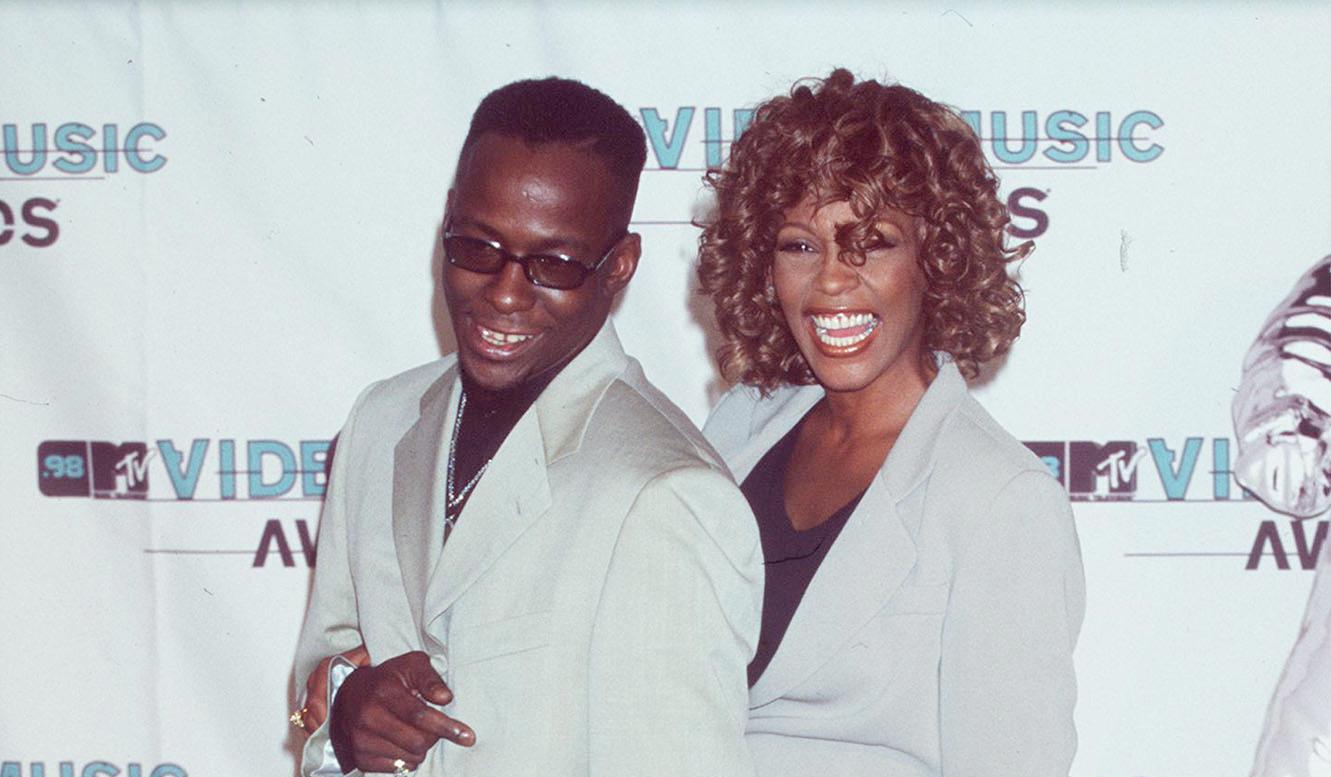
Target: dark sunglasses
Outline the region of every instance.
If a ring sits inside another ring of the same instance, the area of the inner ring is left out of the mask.
[[[527,280],[535,286],[560,290],[570,290],[580,287],[610,256],[627,233],[618,236],[598,261],[589,266],[573,258],[557,254],[536,253],[523,256],[513,254],[494,241],[473,237],[453,234],[446,224],[442,240],[445,256],[449,264],[473,272],[497,275],[508,261],[516,262],[522,266]]]

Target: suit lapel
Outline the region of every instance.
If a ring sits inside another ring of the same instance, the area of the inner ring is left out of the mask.
[[[917,509],[902,512],[906,498],[924,483],[933,468],[935,443],[945,422],[967,392],[963,378],[950,361],[942,362],[939,372],[912,414],[889,455],[813,577],[772,660],[750,692],[750,706],[756,708],[777,699],[808,678],[835,655],[835,651],[882,610],[907,579],[915,564],[920,516]],[[745,474],[823,395],[817,386],[800,389],[794,399],[773,413],[772,420],[752,438],[763,442],[756,454],[745,448]]]
[[[808,677],[834,655],[836,648],[872,619],[904,581],[915,563],[915,546],[896,509],[895,502],[880,471],[834,543],[810,583],[773,658],[749,694],[752,708],[776,699]]]
[[[431,626],[552,506],[548,469],[557,461],[577,451],[590,418],[609,384],[632,363],[624,353],[609,321],[594,339],[556,376],[509,433],[470,496],[458,521],[428,570],[428,579],[417,584],[424,594],[422,623],[427,634],[439,631]],[[436,467],[433,510],[443,516],[442,476]],[[452,416],[450,412],[443,439],[450,439]],[[437,548],[444,536],[440,532],[433,544]],[[442,532],[442,517],[436,522]]]
[[[431,623],[446,611],[550,506],[550,497],[543,443],[535,414],[530,408],[509,433],[476,486],[448,539],[425,587],[426,597],[424,608],[427,632]]]
[[[441,450],[444,440],[450,439],[460,388],[457,368],[455,364],[425,391],[420,402],[420,415],[395,446],[392,504],[393,537],[404,588],[418,627],[424,627],[424,596],[431,571],[438,563],[443,537],[444,517],[441,487]]]

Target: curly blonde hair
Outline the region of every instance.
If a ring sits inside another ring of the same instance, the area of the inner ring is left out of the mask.
[[[1007,264],[1030,247],[1009,249],[1004,235],[1010,216],[997,194],[998,183],[971,128],[951,109],[901,85],[884,85],[872,80],[856,82],[849,71],[837,68],[826,79],[797,81],[789,96],[778,96],[759,106],[749,127],[733,145],[727,166],[705,176],[716,197],[716,214],[702,231],[698,272],[703,292],[711,296],[724,342],[716,354],[726,377],[768,392],[783,384],[809,384],[817,382],[786,324],[770,281],[776,235],[786,213],[812,194],[821,203],[848,200],[859,222],[850,230],[859,235],[873,234],[875,215],[889,208],[917,217],[921,225],[919,260],[927,285],[922,308],[925,369],[933,371],[930,350],[947,352],[966,376],[975,377],[980,364],[1008,351],[1025,321],[1022,289],[1007,273]],[[842,251],[843,258],[855,262],[856,251]]]

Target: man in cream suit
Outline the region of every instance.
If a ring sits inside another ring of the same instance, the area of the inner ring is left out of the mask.
[[[756,643],[761,603],[761,553],[750,509],[717,457],[683,415],[647,382],[637,362],[625,355],[607,318],[612,302],[634,273],[640,252],[639,236],[627,230],[645,151],[643,133],[622,107],[579,82],[548,79],[510,84],[487,96],[473,116],[445,213],[443,283],[459,353],[372,385],[358,399],[340,436],[322,519],[315,582],[298,650],[295,677],[305,678],[322,657],[365,644],[371,665],[335,675],[331,716],[306,742],[303,772],[351,771],[518,777],[525,775],[743,775],[752,771],[743,739],[747,665]]]

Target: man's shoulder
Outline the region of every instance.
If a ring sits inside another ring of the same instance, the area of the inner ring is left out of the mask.
[[[756,524],[747,503],[724,462],[686,415],[647,380],[636,380],[631,372],[608,385],[588,426],[582,452],[606,477],[598,478],[598,493],[629,509],[625,519],[635,514],[639,526],[677,527],[687,522],[709,537],[736,568],[760,569],[760,547]]]
[[[639,370],[632,369],[609,384],[590,420],[584,445],[615,452],[619,463],[660,472],[678,468],[697,467],[715,470],[729,474],[719,456],[688,416],[644,377]]]
[[[374,382],[363,391],[358,404],[365,408],[374,408],[379,410],[396,409],[407,407],[415,410],[425,392],[456,364],[456,354],[450,354],[439,359],[408,369],[397,374]]]

